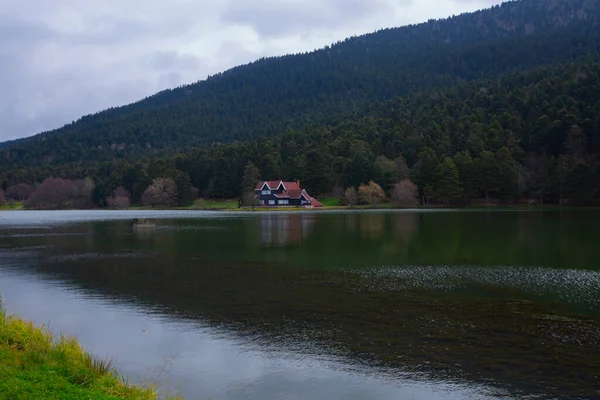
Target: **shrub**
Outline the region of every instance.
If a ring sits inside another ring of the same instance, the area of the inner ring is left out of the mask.
[[[350,187],[345,190],[344,195],[345,200],[347,204],[351,207],[356,206],[358,202],[358,195],[354,187]]]
[[[418,188],[411,180],[405,179],[395,184],[393,189],[392,196],[394,201],[399,205],[409,207],[418,205]]]
[[[107,203],[109,207],[114,208],[128,208],[131,203],[131,193],[121,186],[113,191],[113,195],[107,198]]]
[[[142,203],[147,206],[152,206],[152,207],[160,205],[169,206],[176,206],[178,197],[177,186],[173,180],[168,178],[158,178],[153,180],[153,182],[142,195]]]
[[[33,194],[35,190],[32,186],[28,184],[21,183],[15,185],[9,186],[6,190],[6,198],[11,199],[17,201],[24,201],[30,198],[32,194]]]
[[[370,181],[368,185],[362,184],[359,188],[358,193],[359,197],[362,202],[372,206],[379,203],[385,199],[385,193],[381,187],[376,182]]]

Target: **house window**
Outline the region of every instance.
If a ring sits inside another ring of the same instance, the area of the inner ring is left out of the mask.
[[[271,193],[271,191],[269,190],[262,190],[262,195],[270,195]]]
[[[287,205],[289,204],[289,200],[279,200],[278,203],[280,205]]]
[[[269,205],[275,205],[275,200],[269,200]]]

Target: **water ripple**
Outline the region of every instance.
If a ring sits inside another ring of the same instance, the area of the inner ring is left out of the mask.
[[[398,291],[408,288],[438,289],[451,291],[466,288],[473,285],[485,285],[514,288],[541,295],[550,295],[559,300],[569,302],[585,303],[596,308],[600,308],[600,272],[584,270],[570,270],[554,269],[543,267],[523,267],[501,266],[492,267],[474,266],[435,266],[406,265],[402,266],[385,266],[369,269],[354,269],[347,271],[365,278],[365,284],[369,290],[378,291]]]

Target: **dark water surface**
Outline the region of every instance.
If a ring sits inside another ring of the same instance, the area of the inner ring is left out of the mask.
[[[140,212],[0,212],[0,292],[6,309],[61,332],[77,335],[84,346],[98,356],[113,358],[117,367],[134,382],[158,382],[160,387],[179,391],[189,399],[437,399],[524,398],[600,398],[600,212],[592,210],[532,211],[428,211],[273,213]],[[159,218],[156,230],[133,231],[130,219],[147,216]]]

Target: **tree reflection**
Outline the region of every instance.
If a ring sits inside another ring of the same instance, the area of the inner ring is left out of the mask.
[[[280,246],[292,244],[300,245],[312,232],[317,221],[316,216],[308,214],[296,213],[288,214],[270,214],[260,215],[258,219],[258,227],[260,234],[260,240],[263,245],[272,246]]]

